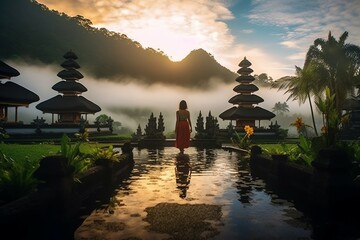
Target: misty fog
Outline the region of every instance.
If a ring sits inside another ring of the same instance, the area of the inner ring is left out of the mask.
[[[212,79],[210,90],[204,90],[197,88],[192,89],[173,85],[169,86],[156,84],[152,85],[141,85],[133,79],[127,79],[126,83],[121,83],[104,79],[94,79],[85,72],[79,69],[85,78],[78,80],[89,90],[81,95],[83,96],[101,107],[102,111],[93,115],[89,114],[88,119],[91,124],[99,114],[106,114],[112,117],[116,121],[121,122],[123,126],[131,128],[135,131],[139,123],[143,130],[152,111],[155,117],[159,116],[160,112],[164,115],[165,129],[165,133],[173,131],[175,123],[175,113],[178,108],[179,102],[183,99],[187,101],[193,125],[195,127],[197,117],[200,111],[204,117],[204,121],[209,112],[218,119],[219,124],[221,128],[225,128],[229,123],[229,121],[224,121],[218,117],[220,113],[234,106],[227,101],[236,94],[232,89],[238,84],[235,80],[230,84],[225,84],[222,80]],[[9,64],[15,68],[20,72],[20,76],[13,78],[10,80],[34,92],[39,95],[40,101],[33,103],[27,108],[22,107],[18,109],[18,119],[25,123],[29,123],[38,116],[46,119],[47,123],[51,123],[51,114],[44,114],[34,107],[39,103],[59,94],[50,87],[62,79],[56,76],[58,72],[63,69],[59,66],[32,66],[11,62]],[[288,101],[289,108],[290,112],[284,114],[285,117],[279,115],[271,120],[273,122],[277,121],[283,128],[289,128],[289,124],[299,115],[303,116],[306,124],[311,125],[309,108],[307,103],[301,105],[296,101]],[[254,93],[264,99],[264,102],[258,105],[272,112],[275,102],[285,102],[288,96],[276,89],[263,88],[259,87],[261,89]],[[9,109],[9,120],[12,121],[14,117],[13,109]],[[270,121],[263,120],[260,125],[266,127],[270,124]],[[317,112],[317,120],[318,127],[321,127],[320,117]],[[294,130],[290,128],[290,132]]]

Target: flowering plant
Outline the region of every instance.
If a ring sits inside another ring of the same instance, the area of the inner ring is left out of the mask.
[[[323,116],[323,122],[324,126],[322,128],[322,133],[325,138],[326,144],[328,146],[332,146],[335,144],[338,137],[338,132],[340,127],[341,121],[346,119],[341,119],[341,117],[339,113],[335,107],[335,94],[332,94],[328,86],[325,90],[325,97],[323,100],[320,96],[315,102],[315,103],[322,114]]]
[[[254,134],[254,130],[253,127],[249,126],[250,125],[245,125],[244,128],[245,134],[242,138],[235,130],[235,134],[237,138],[237,142],[234,144],[238,145],[238,147],[245,149],[248,149],[251,143],[250,136]],[[234,143],[234,141],[232,142]]]
[[[310,126],[305,124],[302,118],[303,117],[297,117],[295,121],[289,125],[294,126],[295,126],[299,135],[303,135],[307,136],[307,127],[312,127]]]

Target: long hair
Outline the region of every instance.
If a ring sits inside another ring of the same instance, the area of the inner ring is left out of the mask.
[[[179,109],[182,110],[186,110],[187,108],[187,104],[185,100],[181,100],[179,104]]]

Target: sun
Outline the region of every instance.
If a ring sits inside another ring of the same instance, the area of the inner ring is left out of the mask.
[[[189,54],[192,50],[197,49],[201,47],[201,43],[199,37],[201,38],[200,34],[192,34],[187,31],[184,31],[184,28],[174,28],[171,22],[166,19],[139,19],[136,24],[143,27],[127,28],[126,35],[131,39],[138,42],[145,48],[152,48],[158,51],[162,51],[166,55],[173,61],[180,61]],[[110,23],[105,26],[101,25],[96,25],[96,27],[105,27],[113,30],[117,32],[121,32],[122,24],[116,23]]]

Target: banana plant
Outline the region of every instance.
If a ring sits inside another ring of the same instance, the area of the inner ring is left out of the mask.
[[[335,94],[331,94],[330,88],[326,86],[325,91],[325,98],[318,97],[315,103],[317,107],[322,114],[323,118],[323,122],[324,126],[322,130],[323,134],[324,134],[327,146],[333,146],[336,142],[337,137],[339,128],[340,119],[340,115],[336,108],[335,107]]]

